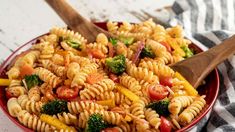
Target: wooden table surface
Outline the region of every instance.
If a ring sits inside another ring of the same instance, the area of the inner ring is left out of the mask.
[[[52,9],[47,5],[45,1],[41,0],[1,0],[0,9],[0,50],[1,48],[0,57],[0,63],[2,63],[16,48],[30,40],[46,32],[48,32],[51,27],[56,26],[65,26],[64,22],[60,19]],[[93,21],[108,21],[106,20],[118,21],[139,22],[147,19],[150,17],[156,17],[159,19],[166,20],[170,14],[164,10],[159,12],[158,9],[167,6],[171,6],[175,0],[98,0],[68,0],[84,17]],[[6,117],[0,108],[0,132],[9,132],[22,131],[20,129]]]

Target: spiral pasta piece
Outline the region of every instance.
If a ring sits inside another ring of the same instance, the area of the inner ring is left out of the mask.
[[[140,93],[139,93],[141,89],[141,85],[139,83],[136,79],[132,77],[127,75],[124,75],[120,77],[120,84],[121,84],[129,89],[133,92],[137,94],[138,95],[140,95]]]
[[[11,80],[10,84],[8,88],[6,90],[12,94],[10,95],[13,95],[15,97],[20,97],[18,96],[22,95],[26,93],[26,89],[22,86],[21,85],[21,81],[19,80]]]
[[[148,36],[148,34],[140,33],[141,32],[137,33],[132,33],[125,31],[117,31],[116,34],[118,36],[120,36],[128,38],[135,38],[136,40],[140,40],[144,38],[147,38]]]
[[[51,29],[50,32],[52,34],[54,34],[60,37],[66,37],[73,38],[77,40],[82,44],[86,44],[87,40],[81,35],[77,32],[75,32],[71,30],[70,30],[63,28],[55,27]]]
[[[153,72],[148,70],[147,68],[137,67],[134,65],[130,63],[132,62],[127,62],[127,69],[126,69],[128,74],[133,77],[139,80],[144,80],[150,83],[157,83],[159,82],[159,78],[155,75],[154,76]]]
[[[154,29],[154,32],[152,36],[150,37],[152,38],[156,41],[160,42],[164,42],[168,37],[168,35],[164,27],[158,24],[154,27],[153,31]]]
[[[34,64],[39,57],[40,53],[39,51],[36,51],[32,50],[34,51],[30,51],[27,53],[22,57],[20,57],[18,58],[13,66],[6,74],[7,74],[9,79],[15,79],[19,78],[20,72],[20,68],[21,66],[26,64],[33,67]]]
[[[131,129],[130,125],[126,122],[122,121],[120,124],[113,128],[117,128],[120,132],[130,132],[131,130]]]
[[[10,98],[7,102],[7,108],[9,112],[10,115],[14,117],[17,117],[17,115],[22,109],[18,102],[17,103],[17,99],[13,97],[14,98]]]
[[[33,101],[37,101],[36,102],[40,100],[41,96],[40,98],[40,91],[39,87],[34,87],[30,88],[30,90],[28,92],[28,94],[29,100]]]
[[[89,49],[93,49],[101,51],[103,54],[107,54],[108,53],[108,49],[107,46],[100,43],[91,43],[87,45],[88,50]]]
[[[124,95],[119,92],[107,91],[102,93],[101,94],[96,96],[97,99],[100,100],[106,100],[110,99],[114,100],[116,105],[122,104],[121,103],[124,98]]]
[[[103,33],[99,33],[96,38],[96,42],[106,46],[108,45],[108,37]]]
[[[146,120],[148,121],[150,125],[156,129],[158,129],[161,123],[161,119],[160,119],[158,114],[155,112],[157,111],[155,111],[150,108],[149,108],[147,109],[146,109],[144,113],[145,115]]]
[[[142,100],[139,100],[135,102],[134,101],[130,108],[131,113],[139,118],[145,118],[144,112],[145,104]]]
[[[65,67],[54,64],[52,61],[48,60],[42,60],[42,63],[43,67],[51,71],[57,75],[57,76],[62,77],[65,75],[66,71]]]
[[[132,30],[132,24],[131,24],[127,22],[122,22],[122,24],[118,30],[119,31],[124,31],[128,32]]]
[[[183,28],[180,26],[179,25],[169,28],[166,29],[167,33],[173,38],[183,38]]]
[[[98,65],[96,63],[92,63],[86,66],[87,67],[83,67],[79,70],[81,71],[79,72],[75,75],[71,84],[71,87],[79,86],[80,85],[84,85],[86,78],[88,75],[89,74],[97,72]]]
[[[67,77],[72,80],[76,74],[77,73],[80,71],[80,65],[78,63],[74,62],[73,62],[69,64],[67,70]]]
[[[51,59],[52,62],[57,65],[63,66],[65,64],[65,60],[63,56],[58,54],[54,54]]]
[[[34,101],[30,101],[27,95],[22,95],[20,96],[19,96],[17,100],[19,104],[23,110],[27,110],[29,113],[33,113],[38,114],[40,112],[43,105],[44,104],[40,101],[36,102]]]
[[[175,97],[171,100],[169,105],[168,108],[171,114],[172,113],[174,115],[175,115],[179,114],[182,109],[190,105],[193,101],[194,97],[190,96],[177,96],[179,97]]]
[[[94,114],[98,114],[102,115],[102,116],[104,120],[104,121],[108,121],[106,122],[113,125],[117,125],[121,123],[122,117],[120,114],[115,112],[102,110],[97,110],[93,111],[91,110],[87,110],[89,111],[85,111],[80,114],[79,117],[80,118],[84,121],[81,122],[84,122],[85,120],[85,122],[89,119],[90,115]]]
[[[40,67],[36,68],[35,69],[35,74],[39,76],[39,78],[45,82],[46,82],[54,88],[55,87],[60,83],[61,83],[61,79],[48,70],[44,68]]]
[[[58,44],[58,41],[59,39],[57,35],[53,34],[48,34],[50,35],[45,35],[43,36],[39,39],[41,43],[42,42],[49,42],[49,44],[53,45],[55,48]]]
[[[36,115],[32,115],[28,112],[24,110],[23,110],[19,112],[17,116],[17,118],[22,125],[23,123],[23,125],[36,131],[45,132],[53,131],[54,129],[55,128],[50,125],[40,120]]]
[[[138,65],[141,67],[147,68],[148,69],[154,72],[154,74],[158,75],[156,76],[160,76],[173,77],[174,76],[174,72],[170,67],[160,63],[159,64],[155,62],[147,61],[143,61]]]
[[[107,27],[108,31],[112,33],[116,33],[119,27],[118,28],[118,23],[109,21],[107,23]]]
[[[73,62],[75,62],[79,64],[81,68],[82,67],[83,67],[91,63],[91,61],[87,58],[79,56],[71,56],[70,60],[71,59],[70,61]]]
[[[194,118],[195,117],[198,115],[203,108],[205,106],[206,102],[204,98],[206,97],[204,96],[199,96],[201,97],[197,97],[193,103],[189,106],[180,114],[178,119],[180,124],[184,126],[191,122]]]
[[[73,114],[78,114],[87,110],[104,110],[105,108],[103,106],[91,101],[81,101],[77,102],[68,102],[68,104],[67,104],[69,112]]]
[[[150,126],[148,122],[149,121],[144,120],[146,119],[143,119],[135,121],[135,127],[137,132],[150,132]]]
[[[64,113],[59,113],[55,115],[52,116],[55,118],[56,118],[62,122],[68,125],[76,124],[77,120],[77,116],[70,113],[68,113],[62,112]]]
[[[26,63],[27,64],[31,66],[33,66],[35,62],[36,62],[39,57],[40,53],[39,51],[34,50],[32,51],[31,51],[24,56],[22,58],[21,63],[24,64]]]
[[[115,84],[112,80],[108,79],[105,79],[101,80],[101,81],[97,83],[92,85],[88,85],[85,89],[80,92],[80,95],[81,99],[90,99],[95,98],[96,95],[100,95],[102,93],[106,91],[110,91],[114,89]]]

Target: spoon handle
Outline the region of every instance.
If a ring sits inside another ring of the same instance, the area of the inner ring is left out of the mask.
[[[179,72],[196,88],[198,87],[203,79],[220,63],[235,53],[235,35],[233,35],[233,36],[227,39],[220,44],[216,46],[213,47],[207,51],[200,53],[194,56],[183,61],[177,63],[170,67]]]
[[[46,1],[55,11],[69,27],[74,31],[78,32],[84,36],[85,36],[88,41],[90,42],[94,42],[98,33],[104,33],[106,36],[111,37],[109,33],[106,31],[102,29],[90,22],[84,18],[73,8],[65,1],[67,0],[46,0]]]

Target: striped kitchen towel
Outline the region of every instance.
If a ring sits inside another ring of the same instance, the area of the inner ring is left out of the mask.
[[[192,38],[208,48],[210,48],[220,43],[225,39],[229,37],[235,33],[235,0],[176,0],[172,7],[173,12],[175,13],[175,17],[169,20],[170,25],[181,24],[184,28],[187,36]],[[192,131],[216,131],[235,132],[235,54],[231,57],[218,66],[220,79],[220,88],[218,98],[212,110],[212,112],[203,119],[197,125]]]

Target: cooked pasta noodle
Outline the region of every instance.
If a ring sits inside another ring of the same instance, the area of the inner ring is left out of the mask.
[[[79,33],[63,28],[56,27],[51,29],[49,33],[41,37],[32,46],[30,50],[19,55],[12,63],[7,72],[8,77],[10,81],[10,85],[5,88],[8,99],[7,106],[10,115],[17,118],[21,124],[35,131],[53,131],[68,132],[70,127],[74,131],[86,130],[90,127],[100,128],[97,126],[91,126],[94,119],[95,123],[107,123],[109,127],[112,127],[121,132],[159,132],[162,120],[162,116],[168,116],[167,120],[171,121],[174,130],[180,129],[194,120],[203,109],[206,104],[204,97],[199,95],[189,96],[185,82],[178,79],[174,71],[169,65],[187,58],[185,48],[189,49],[190,40],[184,38],[183,30],[181,26],[170,27],[166,29],[161,25],[154,23],[152,19],[136,24],[125,22],[120,23],[107,21],[107,30],[117,37],[111,39],[103,33],[98,34],[95,41],[87,43],[87,40]],[[165,106],[161,108],[166,114],[153,107],[162,101]],[[101,115],[101,122],[96,121],[96,115]],[[41,117],[46,114],[45,118]]]

